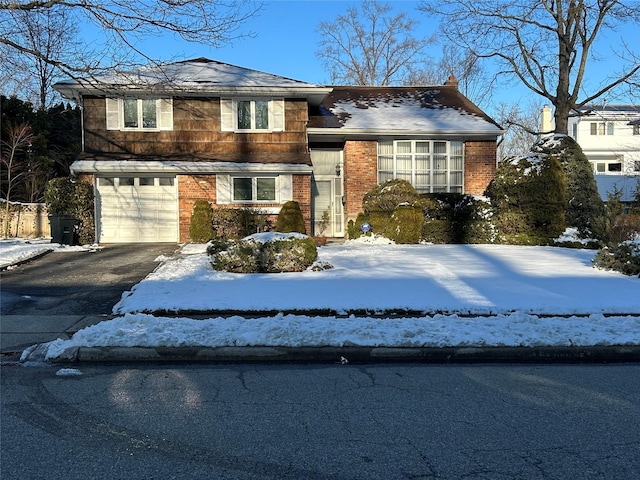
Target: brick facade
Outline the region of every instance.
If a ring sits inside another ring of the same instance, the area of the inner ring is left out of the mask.
[[[293,195],[292,193],[293,200],[298,202],[304,218],[306,233],[310,235],[312,230],[311,229],[311,179],[310,175],[293,175],[292,181],[293,185]]]
[[[344,187],[345,197],[344,212],[346,222],[356,219],[357,215],[362,209],[362,200],[366,192],[367,192],[378,184],[377,171],[377,141],[373,140],[369,141],[346,141],[344,147]]]
[[[189,228],[194,205],[197,200],[204,199],[210,202],[214,208],[219,207],[241,207],[241,204],[229,205],[216,205],[216,175],[178,175],[179,228],[179,239],[180,243],[190,241]],[[292,175],[292,192],[293,200],[299,203],[305,222],[306,233],[311,233],[311,180],[310,175]],[[280,207],[280,204],[250,204],[252,208]],[[269,218],[274,224],[276,220],[275,215]]]
[[[202,199],[208,200],[212,204],[216,204],[216,179],[215,175],[181,175],[177,176],[178,190],[179,214],[179,242],[187,242],[190,240],[189,233],[189,228],[194,205],[197,200]]]
[[[497,158],[496,150],[497,146],[495,141],[468,141],[465,145],[465,168],[464,177],[465,193],[482,195],[495,174]]]

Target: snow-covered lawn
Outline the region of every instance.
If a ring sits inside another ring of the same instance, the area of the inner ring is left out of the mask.
[[[640,278],[595,269],[590,265],[595,251],[547,247],[531,247],[496,245],[390,245],[383,242],[349,242],[320,248],[319,260],[333,265],[333,269],[280,274],[232,274],[213,271],[203,245],[186,245],[178,256],[161,259],[163,264],[128,292],[114,308],[117,318],[86,328],[67,341],[58,340],[49,344],[48,357],[56,357],[69,347],[81,346],[204,347],[233,346],[387,346],[395,347],[496,346],[640,345]],[[202,319],[193,319],[183,312],[210,310],[291,312],[274,315],[258,314],[258,318],[206,316]],[[375,313],[389,311],[411,311],[407,318],[385,318]],[[308,309],[334,312],[320,317],[307,314]],[[173,310],[175,317],[141,313]]]

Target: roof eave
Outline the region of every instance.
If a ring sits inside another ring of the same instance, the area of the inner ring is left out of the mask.
[[[59,82],[52,87],[61,94],[64,98],[77,100],[86,95],[95,95],[99,96],[131,94],[146,95],[197,96],[257,96],[272,97],[305,98],[311,103],[317,105],[331,92],[332,88],[313,85],[307,86],[236,86],[214,85],[195,85],[175,86],[158,84],[142,85],[98,84],[83,85],[76,82]]]
[[[453,136],[475,137],[496,137],[504,134],[505,130],[496,127],[492,129],[466,130],[455,130],[451,129],[443,130],[409,130],[387,129],[375,129],[321,128],[314,127],[306,129],[309,136],[315,135],[320,136],[360,136],[364,135],[371,136],[446,136],[455,137]]]
[[[268,164],[221,162],[196,162],[174,161],[131,161],[109,160],[76,160],[70,167],[72,174],[85,173],[101,174],[132,173],[181,174],[197,173],[201,174],[234,173],[252,172],[280,174],[311,174],[312,166],[296,164]]]

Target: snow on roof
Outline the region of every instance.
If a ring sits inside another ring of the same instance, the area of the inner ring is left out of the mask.
[[[258,89],[316,91],[324,95],[330,90],[329,88],[259,71],[204,58],[199,58],[166,64],[149,66],[128,72],[114,72],[110,74],[76,80],[58,82],[54,87],[65,96],[73,96],[73,92],[104,91],[110,88],[124,88],[139,90],[156,90],[169,91],[176,90],[192,92],[214,92],[224,88],[231,89]]]
[[[323,102],[319,109],[310,119],[309,128],[347,130],[351,129],[366,130],[393,130],[431,132],[456,132],[467,131],[488,133],[498,135],[503,131],[498,124],[464,96],[453,86],[438,86],[436,87],[335,87]]]

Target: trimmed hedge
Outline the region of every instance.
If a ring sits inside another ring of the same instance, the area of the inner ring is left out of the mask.
[[[303,216],[298,202],[294,201],[288,201],[282,206],[277,219],[275,229],[277,232],[288,233],[295,232],[303,234],[306,234],[306,230]]]
[[[207,200],[201,199],[195,202],[194,205],[189,227],[189,234],[192,241],[196,243],[206,243],[214,237],[213,226],[213,209]]]

